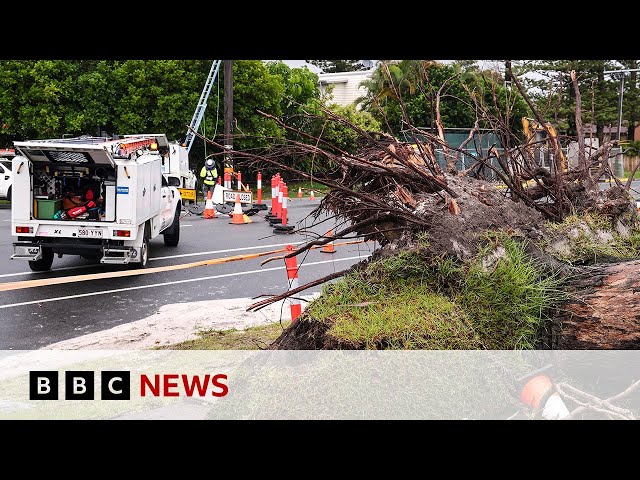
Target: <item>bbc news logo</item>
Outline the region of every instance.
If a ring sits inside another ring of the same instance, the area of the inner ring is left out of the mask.
[[[140,397],[154,396],[152,397],[206,396],[223,397],[228,394],[227,375],[223,374],[210,375],[162,374],[149,375],[140,374]],[[64,400],[95,400],[96,375],[94,371],[64,371]],[[129,371],[100,371],[100,400],[131,400],[131,375]],[[29,384],[29,400],[59,400],[60,381],[58,371],[30,371]]]
[[[64,400],[95,400],[95,371],[65,371],[64,376]],[[130,371],[100,371],[100,400],[130,400],[131,393],[130,384]],[[29,396],[30,400],[59,400],[59,371],[30,371]]]

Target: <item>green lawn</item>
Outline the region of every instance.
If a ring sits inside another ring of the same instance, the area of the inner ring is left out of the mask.
[[[177,350],[255,350],[267,348],[282,332],[291,322],[283,322],[282,325],[276,321],[275,323],[253,327],[242,330],[230,329],[232,330],[211,330],[199,332],[200,338],[164,347],[158,349]]]
[[[640,168],[635,172],[634,176],[634,180],[640,179]],[[629,170],[625,170],[625,174],[624,175],[625,179],[628,179],[631,173],[631,171]]]

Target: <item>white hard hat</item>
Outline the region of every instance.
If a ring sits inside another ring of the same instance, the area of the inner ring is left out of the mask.
[[[214,164],[214,160],[212,159],[207,159],[206,161],[207,165],[212,166]]]

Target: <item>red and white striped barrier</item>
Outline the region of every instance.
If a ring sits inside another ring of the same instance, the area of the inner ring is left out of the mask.
[[[271,179],[271,198],[272,196],[271,212],[269,212],[273,215],[275,215],[276,207],[275,208],[277,193],[277,176],[273,175]]]
[[[227,189],[231,189],[231,173],[229,172],[225,172],[224,175],[224,188]]]
[[[258,172],[257,177],[257,204],[260,205],[262,204],[262,176],[261,172]]]
[[[281,218],[280,217],[280,210],[279,195],[279,191],[281,179],[278,174],[275,185],[275,193],[273,209],[273,219]]]
[[[277,177],[278,176],[274,175],[271,178],[271,208],[270,210],[265,216],[266,219],[269,220],[275,217],[276,192],[276,187]]]
[[[288,188],[284,182],[283,185],[283,189],[281,193],[282,197],[281,223],[282,227],[287,225],[288,203]]]
[[[242,183],[241,181],[242,175],[240,171],[238,171],[237,174],[237,190],[240,191],[242,190]]]
[[[289,286],[288,291],[299,287],[298,269],[297,262],[297,258],[295,256],[285,259],[285,263],[286,267]],[[290,304],[291,318],[292,323],[294,323],[301,313],[301,303],[299,299],[289,297]],[[286,245],[286,251],[293,251],[297,248],[292,245]]]
[[[282,219],[283,197],[284,190],[285,186],[285,182],[282,180],[280,180],[278,188],[278,210],[277,217],[278,219]]]
[[[267,205],[262,202],[262,173],[258,171],[257,178],[257,202],[253,202],[253,210],[267,210]],[[269,218],[268,213],[265,218]]]

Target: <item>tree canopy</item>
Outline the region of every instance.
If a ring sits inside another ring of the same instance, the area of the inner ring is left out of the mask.
[[[331,73],[346,72],[366,70],[369,68],[359,61],[361,60],[307,60],[307,62],[321,68],[324,73]]]
[[[364,108],[371,113],[388,131],[397,134],[408,124],[425,128],[434,128],[436,117],[436,100],[440,92],[440,111],[443,125],[448,128],[473,128],[476,117],[476,111],[469,95],[479,95],[488,106],[499,107],[501,111],[505,111],[506,102],[510,103],[510,123],[517,129],[522,117],[528,113],[525,102],[517,96],[510,95],[494,72],[483,72],[474,64],[447,65],[435,61],[423,60],[402,60],[400,61],[383,61],[374,72],[371,79],[363,82],[369,91],[362,100]]]
[[[575,117],[575,97],[569,76],[571,70],[577,71],[582,100],[582,116],[583,124],[591,123],[596,126],[595,135],[603,142],[605,127],[612,126],[614,131],[613,138],[615,138],[618,120],[619,76],[603,72],[625,68],[637,68],[637,60],[554,60],[518,62],[518,72],[524,75],[534,73],[527,81],[527,86],[537,101],[537,105],[541,112],[553,120],[558,126],[561,132],[571,136],[576,136]],[[623,122],[629,126],[630,139],[633,140],[633,130],[640,119],[640,99],[638,94],[637,73],[633,73],[625,75],[625,84],[623,108]]]
[[[100,135],[103,131],[113,135],[153,131],[166,133],[170,140],[183,140],[211,65],[208,60],[111,60],[107,61],[61,60],[0,60],[0,146],[10,146],[12,141],[21,139],[58,138],[64,135]],[[284,137],[284,131],[275,121],[256,114],[259,109],[277,117],[295,115],[296,109],[319,98],[316,75],[303,68],[291,68],[280,62],[267,65],[258,60],[234,60],[234,103],[235,131],[238,135],[236,146],[242,148],[266,146],[275,138]],[[223,132],[223,117],[220,113],[223,103],[223,90],[214,84],[202,126],[208,133]],[[218,85],[223,81],[223,73],[219,72]]]

